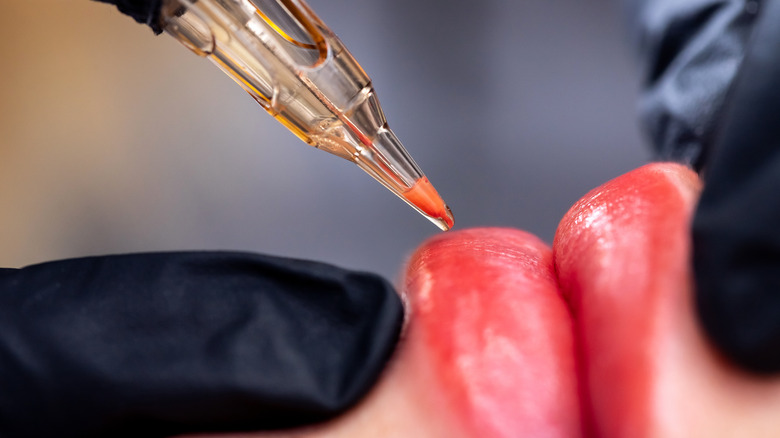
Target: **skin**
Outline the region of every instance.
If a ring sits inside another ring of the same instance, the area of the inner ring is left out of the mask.
[[[530,234],[510,229],[488,228],[457,231],[439,235],[421,245],[406,265],[402,288],[408,311],[407,326],[396,353],[376,387],[358,406],[333,421],[307,428],[269,433],[210,436],[311,437],[579,437],[661,437],[776,436],[780,426],[780,380],[745,375],[728,364],[707,344],[693,313],[688,224],[701,186],[695,173],[675,164],[651,164],[623,175],[591,191],[573,206],[560,223],[552,249]]]

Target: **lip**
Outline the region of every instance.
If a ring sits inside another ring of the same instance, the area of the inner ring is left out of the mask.
[[[693,377],[698,370],[680,363],[683,358],[709,371],[716,361],[703,352],[704,344],[695,327],[693,312],[684,302],[690,293],[688,226],[700,185],[696,174],[681,165],[651,163],[592,190],[572,207],[562,220],[554,241],[554,261],[551,250],[535,237],[518,230],[495,228],[463,230],[433,237],[416,251],[406,269],[405,289],[411,309],[406,344],[415,346],[416,360],[432,368],[428,385],[440,394],[452,421],[468,436],[492,437],[527,436],[680,436],[679,431],[713,430],[679,414],[687,411],[705,419],[704,410],[686,409],[684,394],[677,388],[680,379]],[[713,389],[681,385],[705,393]],[[719,407],[711,404],[708,409],[717,412]]]
[[[558,290],[553,270],[551,249],[536,237],[518,230],[497,228],[479,228],[452,232],[432,238],[415,252],[406,270],[405,289],[411,309],[406,341],[408,345],[416,344],[417,360],[432,367],[430,388],[441,393],[443,406],[467,436],[498,437],[532,436],[537,437],[576,437],[580,435],[579,406],[571,318]]]
[[[553,245],[556,270],[563,295],[567,298],[573,313],[578,350],[579,376],[584,390],[583,401],[589,435],[610,437],[631,436],[675,436],[663,424],[672,412],[663,412],[677,400],[667,400],[666,385],[673,384],[663,374],[669,358],[664,352],[677,345],[679,331],[693,319],[693,311],[676,312],[689,294],[689,224],[698,190],[698,178],[691,170],[675,164],[651,164],[625,174],[594,189],[578,201],[561,220]],[[679,428],[686,420],[680,418]]]

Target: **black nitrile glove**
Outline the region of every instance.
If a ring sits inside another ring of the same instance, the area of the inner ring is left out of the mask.
[[[649,136],[659,159],[677,161],[701,170],[704,165],[720,120],[725,96],[741,64],[755,16],[746,6],[747,0],[627,0],[632,24],[642,58],[644,72],[643,89],[639,105],[642,124]]]
[[[647,0],[633,2],[649,72],[641,108],[644,120],[661,158],[687,161],[702,171],[705,185],[693,222],[694,267],[697,309],[706,332],[723,353],[746,369],[764,373],[780,371],[780,1],[720,0]]]
[[[119,11],[133,18],[136,22],[147,25],[153,30],[155,34],[160,34],[162,31],[159,20],[161,8],[164,0],[95,0],[97,1],[116,5]]]
[[[727,354],[749,368],[762,372],[780,372],[780,1],[774,0],[765,2],[742,68],[726,103],[722,128],[713,147],[712,157],[706,175],[707,184],[700,201],[693,226],[695,274],[699,288],[697,303],[705,327]],[[720,270],[726,275],[709,275]]]
[[[402,302],[388,283],[375,275],[351,272],[319,263],[240,253],[215,252],[211,253],[167,253],[85,258],[46,263],[21,269],[0,269],[0,437],[60,437],[105,436],[161,437],[188,432],[254,430],[292,427],[325,420],[345,411],[372,387],[396,344],[403,318]]]

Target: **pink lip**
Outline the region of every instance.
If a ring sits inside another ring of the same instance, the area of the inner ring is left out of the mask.
[[[672,316],[667,308],[687,292],[688,222],[699,186],[697,175],[680,165],[652,164],[638,169],[596,188],[574,205],[561,222],[554,242],[555,260],[550,249],[533,235],[510,229],[485,228],[453,232],[430,239],[413,255],[406,272],[406,291],[412,308],[407,342],[422,345],[417,354],[433,368],[431,387],[440,392],[454,420],[467,436],[490,437],[665,436],[657,406],[663,400],[659,391],[667,382],[659,371],[657,354],[673,343],[671,335],[683,318]]]
[[[411,315],[407,343],[422,343],[418,359],[428,363],[436,372],[431,387],[441,391],[448,409],[469,437],[575,437],[580,435],[579,409],[571,319],[558,290],[552,266],[552,253],[548,246],[532,235],[518,230],[488,228],[457,231],[438,236],[425,244],[414,255],[407,270],[406,285],[411,306]]]

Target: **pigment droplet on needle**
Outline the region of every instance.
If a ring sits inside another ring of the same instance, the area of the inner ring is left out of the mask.
[[[403,195],[409,202],[416,206],[426,214],[434,218],[439,219],[446,225],[447,229],[451,229],[454,224],[454,219],[451,211],[439,195],[436,190],[426,177],[422,177],[416,181],[414,185],[407,191]]]

